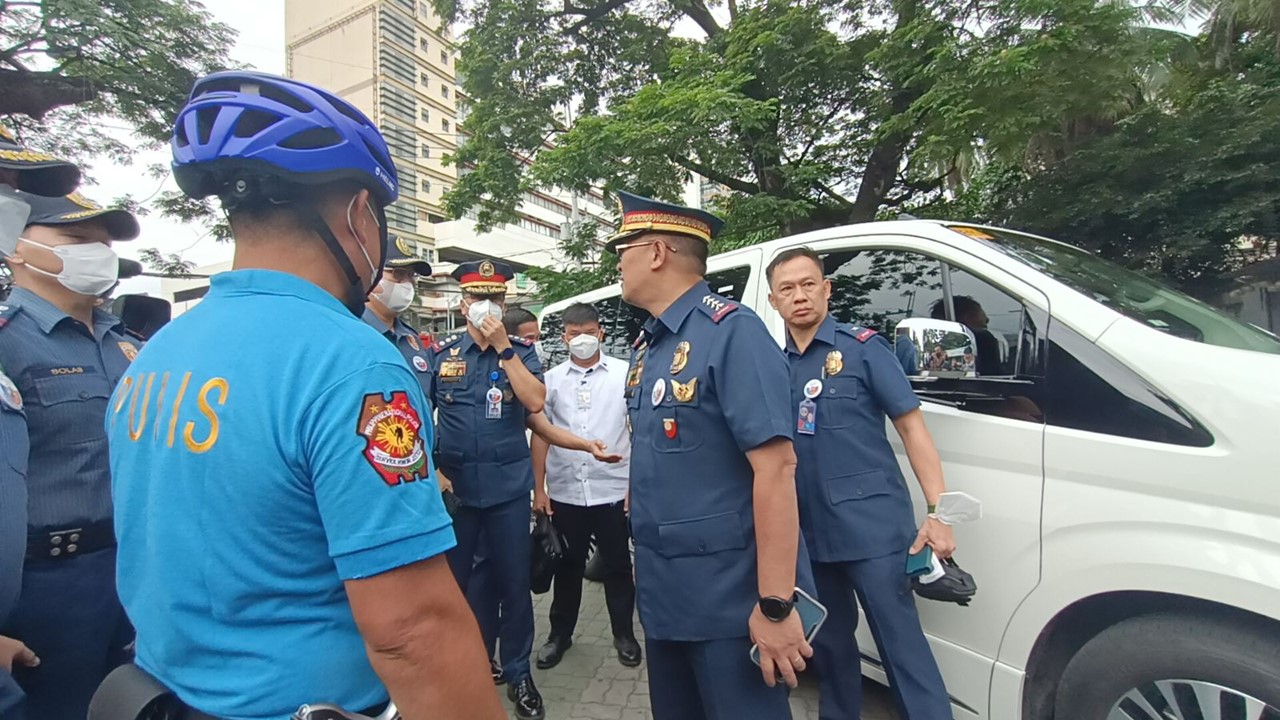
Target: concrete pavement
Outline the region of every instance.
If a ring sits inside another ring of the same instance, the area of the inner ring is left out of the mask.
[[[627,668],[618,663],[605,608],[602,585],[586,581],[583,596],[583,606],[573,644],[558,667],[548,670],[533,669],[535,683],[544,697],[548,720],[651,720],[646,663],[637,668]],[[862,720],[897,720],[887,690],[873,681],[864,680],[864,705]],[[808,677],[791,696],[793,720],[818,720],[818,696],[816,683]],[[545,641],[548,625],[547,616],[551,597],[550,593],[534,597],[534,609],[537,627],[534,651]],[[506,685],[497,689],[511,718],[515,717],[506,698]],[[643,633],[637,618],[636,630],[643,646]]]

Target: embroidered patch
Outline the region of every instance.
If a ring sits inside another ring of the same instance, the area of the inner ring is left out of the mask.
[[[405,391],[393,391],[389,403],[380,392],[365,395],[361,403],[356,433],[365,439],[364,457],[389,487],[428,477],[428,465],[420,433],[422,423],[417,412],[410,403]]]

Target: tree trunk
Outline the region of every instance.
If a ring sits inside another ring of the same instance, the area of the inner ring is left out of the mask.
[[[0,69],[0,114],[24,114],[39,120],[51,110],[58,107],[86,102],[98,97],[99,92],[88,79],[68,77],[52,72],[27,72],[14,70]]]

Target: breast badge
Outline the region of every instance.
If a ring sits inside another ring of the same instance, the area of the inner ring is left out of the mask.
[[[138,356],[138,350],[130,343],[121,341],[118,344],[126,359],[131,362]]]
[[[421,347],[420,343],[418,339],[415,335],[407,335],[406,339],[410,347],[416,352],[420,351]]]
[[[670,373],[674,375],[679,373],[686,367],[688,360],[688,355],[691,349],[690,343],[686,341],[681,341],[676,347],[673,356],[672,362],[670,368]]]
[[[824,365],[824,372],[827,377],[838,375],[843,370],[843,357],[841,352],[837,350],[833,350],[827,354]]]
[[[695,398],[698,379],[694,378],[687,383],[681,383],[673,379],[671,380],[673,394],[676,401],[680,403],[689,403]]]
[[[364,457],[387,485],[391,487],[428,477],[428,466],[422,441],[419,432],[422,424],[417,412],[410,403],[404,391],[393,391],[389,402],[385,402],[382,393],[366,394],[361,403],[357,434],[365,439]]]

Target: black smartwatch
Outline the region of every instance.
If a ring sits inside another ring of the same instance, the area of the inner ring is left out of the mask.
[[[774,596],[763,597],[759,599],[758,604],[762,614],[765,618],[773,622],[781,622],[787,618],[792,612],[794,608],[794,594],[791,599],[785,599]]]
[[[515,351],[513,347],[509,347],[500,353],[500,358],[505,361],[510,360],[515,356]]]

